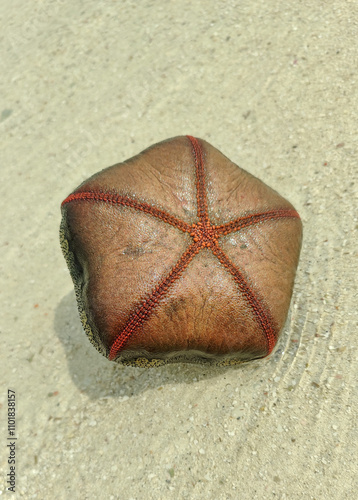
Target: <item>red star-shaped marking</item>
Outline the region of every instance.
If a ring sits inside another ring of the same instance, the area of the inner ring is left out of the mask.
[[[196,181],[197,220],[194,224],[189,224],[166,212],[149,204],[137,201],[133,198],[104,192],[85,191],[72,194],[63,201],[62,207],[74,201],[99,202],[116,206],[124,206],[134,210],[146,213],[166,223],[191,236],[192,242],[169,272],[139,304],[129,316],[126,324],[118,334],[111,346],[108,359],[114,360],[140,326],[148,319],[175,282],[182,274],[196,255],[204,249],[209,249],[231,275],[250,308],[266,340],[268,355],[274,347],[278,333],[270,314],[260,299],[257,293],[253,290],[238,267],[234,265],[222,249],[220,245],[220,238],[243,229],[272,219],[291,218],[299,218],[298,213],[293,209],[278,209],[247,215],[223,224],[217,225],[212,224],[209,217],[205,177],[205,172],[202,148],[196,138],[187,136],[192,145],[195,165]]]

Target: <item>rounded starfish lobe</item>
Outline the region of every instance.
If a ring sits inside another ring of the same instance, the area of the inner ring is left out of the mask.
[[[186,136],[167,140],[153,146],[127,161],[102,170],[83,183],[62,202],[61,244],[74,284],[81,321],[92,343],[111,360],[139,366],[155,366],[166,362],[183,361],[212,362],[223,364],[263,357],[271,353],[284,326],[290,302],[302,239],[302,225],[298,214],[289,202],[258,179],[236,165],[204,140]]]

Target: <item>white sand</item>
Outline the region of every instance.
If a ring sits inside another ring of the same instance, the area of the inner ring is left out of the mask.
[[[1,35],[0,131],[1,197],[1,332],[0,491],[6,490],[7,456],[7,388],[16,389],[17,405],[16,498],[36,499],[248,499],[354,499],[357,494],[357,397],[357,205],[358,123],[357,66],[358,4],[353,1],[213,1],[96,1],[44,0],[36,2],[17,1],[0,3]],[[304,242],[290,315],[277,351],[270,359],[234,369],[205,368],[193,365],[177,365],[148,370],[121,367],[106,360],[92,348],[80,326],[71,279],[59,247],[60,202],[83,180],[100,169],[129,157],[156,142],[183,133],[205,138],[234,161],[286,196],[300,212],[304,223]]]

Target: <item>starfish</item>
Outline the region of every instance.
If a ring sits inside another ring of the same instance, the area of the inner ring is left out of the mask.
[[[207,178],[205,166],[205,155],[199,140],[191,136],[186,136],[192,147],[193,166],[195,174],[196,221],[190,223],[150,203],[139,201],[133,196],[100,190],[86,189],[75,192],[67,197],[62,204],[63,210],[74,202],[101,204],[114,207],[125,207],[129,210],[144,213],[174,228],[181,233],[185,233],[190,239],[185,250],[166,275],[160,279],[146,296],[142,297],[129,314],[123,327],[118,331],[107,352],[109,360],[115,360],[124,350],[134,336],[140,332],[141,337],[146,331],[142,329],[172,291],[174,286],[190,265],[193,260],[202,252],[211,252],[216,259],[229,275],[246,305],[246,309],[251,313],[258,330],[265,340],[266,349],[265,356],[271,353],[278,339],[280,327],[274,318],[265,300],[259,291],[250,280],[245,271],[232,261],[222,246],[221,241],[229,236],[252,227],[260,227],[270,221],[285,219],[299,219],[298,212],[287,202],[282,206],[243,215],[232,220],[218,222],[210,217],[207,187]]]

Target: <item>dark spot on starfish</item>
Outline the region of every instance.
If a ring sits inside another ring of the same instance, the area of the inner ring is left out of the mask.
[[[141,255],[145,253],[147,253],[143,247],[136,246],[132,245],[128,245],[122,252],[122,254],[126,255],[135,256]]]

